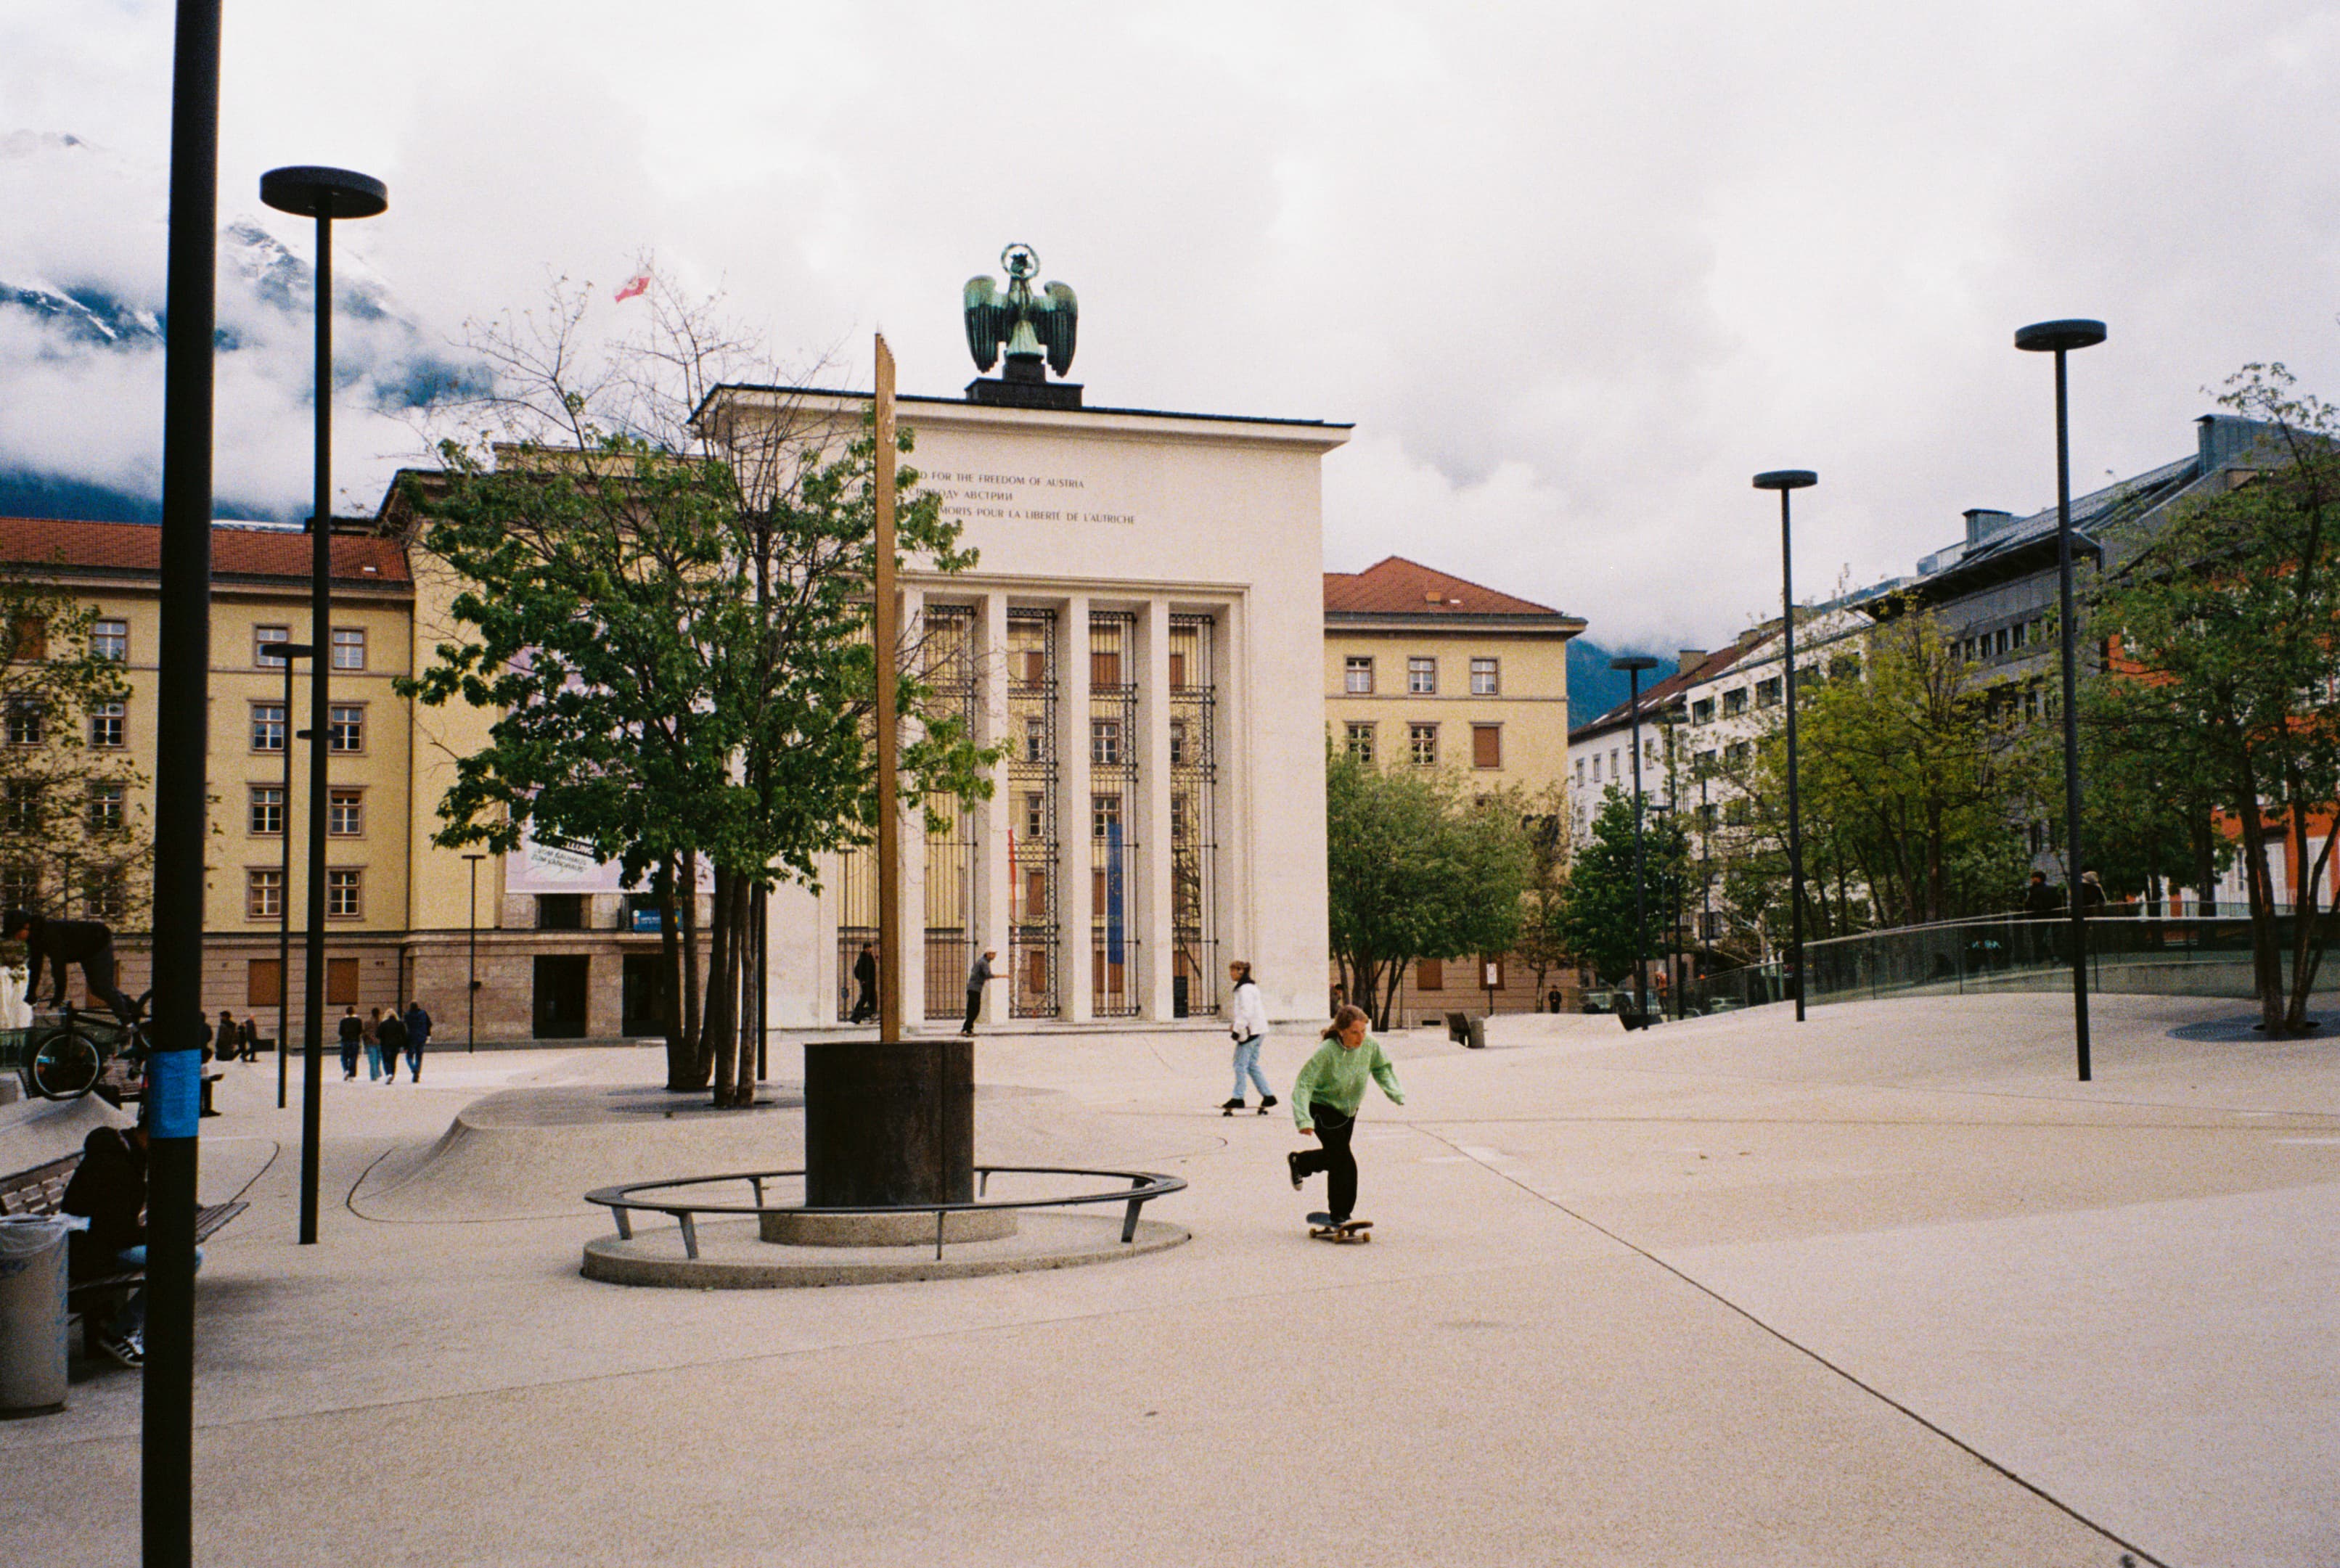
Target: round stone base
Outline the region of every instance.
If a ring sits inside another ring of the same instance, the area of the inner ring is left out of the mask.
[[[937,1240],[936,1215],[930,1211],[907,1210],[900,1213],[841,1215],[777,1212],[759,1215],[761,1240],[791,1246],[844,1247],[922,1246],[932,1247]],[[945,1214],[941,1239],[947,1244],[997,1240],[1018,1234],[1017,1213],[1012,1209],[984,1211],[952,1211]]]
[[[1166,1222],[1141,1219],[1132,1243],[1120,1242],[1120,1218],[1036,1211],[1024,1213],[1017,1236],[989,1241],[947,1246],[938,1259],[933,1247],[798,1247],[762,1242],[752,1220],[710,1222],[698,1227],[700,1257],[686,1257],[678,1228],[639,1228],[630,1241],[609,1237],[586,1244],[580,1273],[589,1279],[621,1285],[693,1289],[810,1287],[939,1279],[1050,1269],[1131,1259],[1191,1240],[1188,1230]]]

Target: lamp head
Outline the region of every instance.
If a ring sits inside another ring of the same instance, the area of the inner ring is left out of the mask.
[[[2072,319],[2039,322],[2019,329],[2015,335],[2014,345],[2019,350],[2039,352],[2064,351],[2092,346],[2106,340],[2107,330],[2103,321],[2083,319]]]
[[[1815,471],[1798,469],[1783,469],[1761,472],[1753,477],[1753,488],[1783,491],[1812,487],[1817,484],[1817,475]]]
[[[386,186],[379,180],[352,171],[325,166],[287,166],[264,173],[260,182],[261,200],[271,208],[301,216],[351,219],[372,217],[385,211],[387,204]]]
[[[309,657],[315,652],[312,645],[286,642],[274,642],[261,645],[260,653],[262,657],[272,661],[288,663],[293,660]]]
[[[1611,659],[1610,668],[1618,671],[1641,672],[1655,668],[1659,661],[1651,656],[1624,656]]]

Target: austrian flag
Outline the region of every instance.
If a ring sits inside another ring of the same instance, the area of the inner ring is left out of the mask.
[[[650,281],[650,276],[646,273],[636,276],[615,292],[613,302],[621,302],[646,292]]]

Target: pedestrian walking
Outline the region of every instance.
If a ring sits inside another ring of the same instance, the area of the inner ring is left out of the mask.
[[[874,944],[864,942],[854,966],[853,974],[858,992],[849,1022],[859,1025],[878,1011],[878,967]]]
[[[387,1086],[395,1082],[400,1055],[409,1042],[405,1024],[394,1003],[392,1011],[382,1018],[377,1028],[377,1035],[384,1069],[383,1083]]]
[[[1286,1154],[1293,1187],[1298,1190],[1307,1177],[1323,1170],[1328,1174],[1327,1209],[1334,1225],[1347,1224],[1353,1215],[1358,1175],[1350,1143],[1369,1079],[1377,1082],[1393,1104],[1403,1105],[1403,1094],[1393,1067],[1379,1041],[1369,1036],[1367,1014],[1351,1004],[1341,1008],[1322,1035],[1322,1043],[1296,1078],[1291,1100],[1299,1133],[1316,1138],[1320,1146]]]
[[[419,1083],[423,1051],[432,1028],[432,1020],[418,998],[411,1001],[403,1019],[406,1036],[406,1057],[412,1081]]]
[[[219,1016],[213,1043],[215,1059],[223,1062],[238,1060],[242,1053],[241,1031],[230,1011],[223,1009]]]
[[[2092,870],[2083,873],[2081,881],[2081,903],[2084,915],[2094,915],[2101,910],[2107,901],[2097,873]]]
[[[243,1052],[243,1059],[249,1062],[256,1061],[261,1036],[255,1019],[248,1014],[239,1028],[239,1038]]]
[[[382,1062],[382,1045],[380,1035],[382,1011],[378,1006],[370,1010],[370,1015],[362,1022],[362,1040],[365,1050],[369,1081],[376,1080],[381,1075]]]
[[[364,1021],[359,1018],[354,1004],[349,1004],[338,1024],[340,1050],[346,1081],[354,1080],[360,1050],[363,1042]]]
[[[995,978],[991,962],[996,957],[996,950],[987,949],[970,968],[967,982],[967,1010],[960,1034],[972,1037],[984,998],[984,987]]]
[[[1261,1095],[1260,1111],[1262,1115],[1279,1103],[1259,1065],[1260,1050],[1269,1026],[1264,1001],[1248,962],[1235,961],[1228,966],[1233,988],[1230,1011],[1230,1031],[1234,1040],[1234,1086],[1231,1098],[1223,1105],[1223,1114],[1231,1115],[1245,1108],[1246,1080],[1257,1086]]]

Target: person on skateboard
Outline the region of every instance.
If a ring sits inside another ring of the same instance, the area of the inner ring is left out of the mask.
[[[1287,1163],[1294,1188],[1300,1188],[1306,1178],[1321,1170],[1328,1174],[1327,1211],[1335,1226],[1349,1224],[1354,1210],[1358,1170],[1350,1147],[1356,1116],[1363,1100],[1368,1079],[1377,1081],[1393,1104],[1403,1105],[1403,1095],[1393,1064],[1378,1041],[1368,1036],[1366,1012],[1353,1005],[1344,1005],[1323,1033],[1321,1045],[1298,1074],[1290,1098],[1299,1134],[1317,1139],[1321,1147],[1287,1153]]]

